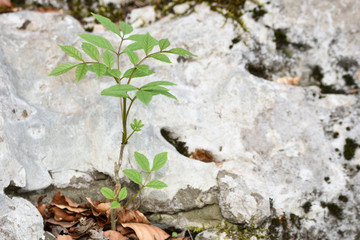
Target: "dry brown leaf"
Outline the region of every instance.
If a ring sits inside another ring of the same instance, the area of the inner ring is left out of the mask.
[[[159,228],[158,227],[146,224],[138,223],[124,223],[122,224],[124,227],[128,227],[134,230],[139,240],[148,240],[153,239],[160,240],[164,240],[170,237],[170,235],[166,233],[166,232]]]
[[[77,217],[73,215],[67,214],[64,210],[57,207],[52,207],[50,208],[49,209],[49,213],[54,213],[54,219],[58,221],[67,221],[69,222],[78,221],[78,217]]]
[[[64,228],[69,228],[75,225],[76,224],[77,224],[76,220],[75,222],[59,221],[56,220],[52,218],[49,219],[45,220],[46,223],[50,223],[56,225],[58,225]]]
[[[79,204],[74,203],[69,199],[67,198],[59,192],[55,194],[51,203],[49,204],[52,205],[56,205],[54,204],[61,205],[67,205],[71,207],[79,207]]]
[[[360,70],[359,70],[356,75],[356,78],[359,79],[360,77]]]
[[[0,0],[0,8],[12,8],[12,4],[10,0]]]
[[[302,77],[298,76],[294,78],[286,76],[286,77],[279,78],[274,81],[274,82],[288,85],[292,85],[296,86],[300,84],[299,83],[301,79],[301,78]]]
[[[36,207],[41,214],[41,216],[44,218],[42,219],[46,219],[47,218],[46,213],[46,209],[47,205],[45,204],[41,204]]]
[[[73,240],[73,238],[69,235],[58,235],[56,236],[58,240]]]
[[[109,240],[128,240],[128,238],[124,236],[120,233],[116,231],[110,230],[106,231],[105,230],[104,235],[105,237],[109,237]]]
[[[64,205],[61,205],[55,204],[53,205],[61,209],[66,209],[70,211],[65,211],[68,213],[73,212],[77,213],[81,213],[86,211],[90,209],[84,208],[77,207],[77,208]]]
[[[137,210],[135,211],[128,209],[123,209],[120,214],[119,214],[117,223],[119,224],[124,223],[139,223],[150,224],[150,223],[147,219],[142,213]]]
[[[210,152],[206,150],[202,149],[195,148],[195,152],[191,152],[190,158],[202,161],[203,162],[214,162],[214,158]]]

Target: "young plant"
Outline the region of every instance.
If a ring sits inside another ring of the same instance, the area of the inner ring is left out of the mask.
[[[134,169],[129,169],[123,170],[123,173],[131,180],[136,184],[140,185],[140,188],[136,194],[123,206],[120,202],[127,197],[127,191],[126,187],[121,188],[119,192],[118,196],[116,196],[114,191],[106,187],[101,187],[101,192],[107,199],[111,200],[111,208],[114,209],[121,207],[127,208],[129,205],[136,197],[145,187],[151,188],[160,189],[167,187],[167,184],[159,180],[152,180],[148,183],[148,179],[151,173],[160,169],[164,166],[167,160],[167,152],[160,153],[155,156],[153,160],[153,165],[150,170],[150,165],[149,161],[146,156],[141,153],[135,152],[135,159],[138,164],[146,174],[144,181],[142,174],[138,171]]]
[[[76,63],[63,63],[56,67],[48,76],[57,76],[65,73],[76,67],[75,74],[77,82],[82,80],[89,71],[95,73],[98,79],[103,76],[113,78],[116,84],[104,90],[100,94],[104,96],[118,97],[120,102],[122,133],[119,156],[118,160],[114,162],[114,171],[115,185],[114,190],[102,190],[103,195],[112,200],[112,207],[120,206],[120,201],[126,198],[126,188],[121,188],[119,173],[120,168],[122,164],[124,148],[135,132],[140,132],[143,125],[140,120],[134,119],[130,126],[132,130],[129,134],[128,127],[128,120],[130,111],[133,104],[137,99],[146,105],[150,103],[153,97],[157,95],[162,95],[177,100],[175,96],[171,94],[166,86],[172,86],[176,84],[168,81],[154,81],[141,85],[131,85],[133,79],[148,76],[154,73],[144,62],[150,58],[167,63],[172,63],[166,54],[175,54],[184,57],[197,56],[181,48],[173,48],[169,49],[170,43],[167,38],[158,40],[152,37],[149,33],[128,35],[134,30],[131,26],[124,22],[119,22],[120,28],[108,18],[92,13],[95,18],[110,31],[114,33],[118,41],[118,46],[114,47],[108,39],[97,35],[89,34],[82,34],[78,35],[86,42],[82,42],[81,49],[88,56],[86,60],[80,50],[72,46],[58,45],[67,55],[79,61]],[[125,170],[124,174],[134,181],[142,186],[141,190],[145,187],[160,187],[166,185],[151,181],[145,185],[138,181],[139,175],[134,172],[136,170]],[[120,64],[120,57],[126,55],[132,66],[132,67],[126,70],[122,70]],[[115,230],[115,226],[116,220],[115,211],[111,211],[111,217],[112,229]],[[123,48],[124,41],[132,42]],[[144,167],[145,166],[140,164],[142,168],[150,174]]]

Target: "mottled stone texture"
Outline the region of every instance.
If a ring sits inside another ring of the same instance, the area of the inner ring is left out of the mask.
[[[171,214],[190,211],[219,204],[222,218],[234,223],[261,223],[276,213],[300,218],[301,225],[292,225],[290,231],[302,239],[313,239],[319,236],[330,239],[353,239],[358,231],[354,223],[358,222],[360,200],[356,191],[358,187],[360,155],[356,149],[360,142],[359,127],[358,95],[344,95],[357,87],[356,72],[359,67],[359,25],[351,23],[360,17],[347,6],[359,4],[359,1],[290,1],[277,0],[265,5],[268,12],[256,22],[249,13],[244,17],[252,36],[234,27],[232,23],[203,5],[198,6],[195,13],[179,18],[167,17],[135,32],[142,33],[149,32],[158,39],[168,37],[173,47],[182,47],[198,55],[198,58],[183,59],[171,55],[172,65],[154,61],[147,62],[156,73],[150,77],[133,80],[133,85],[152,80],[169,80],[179,84],[171,91],[179,98],[177,102],[157,96],[147,108],[140,102],[135,103],[130,118],[141,119],[145,125],[144,130],[132,138],[125,151],[124,169],[137,167],[133,157],[134,150],[143,153],[152,159],[155,154],[164,151],[168,151],[169,161],[154,177],[167,183],[169,187],[161,191],[149,189],[142,193],[141,208],[147,212]],[[119,99],[100,96],[99,91],[115,83],[109,78],[98,81],[92,74],[77,84],[73,71],[59,77],[47,77],[48,73],[59,63],[70,61],[55,44],[80,46],[81,42],[77,35],[84,32],[80,24],[68,16],[30,12],[0,14],[0,168],[5,170],[0,180],[0,191],[12,184],[26,191],[42,189],[52,184],[59,187],[76,186],[75,178],[92,182],[91,171],[97,171],[113,175],[113,162],[118,156],[121,129]],[[160,134],[162,128],[170,131],[174,138],[185,143],[190,152],[201,147],[211,152],[217,162],[225,162],[217,166],[213,163],[204,163],[183,156]],[[278,77],[301,75],[300,86],[281,85],[268,80],[274,80]],[[113,44],[117,44],[116,36],[108,31],[94,32],[110,38]],[[181,214],[179,225],[194,221],[185,219],[192,214]],[[351,75],[355,83],[347,84],[344,75]],[[19,29],[26,20],[31,21],[26,29]],[[127,59],[122,59],[121,66],[128,67]],[[337,94],[329,94],[329,85]],[[247,41],[238,42],[239,34]],[[264,69],[261,75],[253,69]]]

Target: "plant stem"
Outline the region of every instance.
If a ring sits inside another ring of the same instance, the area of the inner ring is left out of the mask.
[[[148,175],[147,175],[143,185],[142,186],[139,190],[131,199],[124,207],[125,208],[127,208],[132,201],[136,198],[138,194],[142,191],[146,184],[149,176],[151,172],[149,172]]]

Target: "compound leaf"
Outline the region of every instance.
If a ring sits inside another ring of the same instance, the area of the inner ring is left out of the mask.
[[[80,34],[79,36],[85,40],[95,45],[96,46],[109,50],[113,52],[115,52],[114,48],[113,47],[110,42],[106,39],[102,37],[97,35],[87,34]]]
[[[113,190],[110,190],[112,189],[106,187],[102,187],[101,190],[102,195],[108,199],[112,200],[116,200]]]
[[[131,33],[133,30],[132,26],[122,21],[120,23],[121,32],[122,31],[124,35]]]
[[[151,172],[161,169],[165,164],[167,160],[167,152],[162,152],[164,153],[160,153],[155,156],[153,162],[153,166],[151,170]]]
[[[136,183],[140,185],[142,185],[142,176],[137,170],[131,169],[125,169],[127,170],[123,170],[123,173],[131,180]]]
[[[92,13],[91,13],[97,20],[109,30],[120,36],[120,31],[116,25],[108,18],[104,17],[103,16]]]
[[[140,90],[136,92],[136,97],[147,106],[150,103],[152,99],[153,94],[150,92],[145,91],[141,90]]]
[[[159,47],[161,51],[171,45],[170,44],[170,43],[168,39],[163,39],[159,40]]]
[[[83,79],[87,72],[87,66],[84,62],[84,64],[80,64],[76,69],[75,73],[76,77],[76,79],[78,82]]]
[[[167,183],[166,185],[164,182],[157,180],[153,180],[151,181],[144,186],[146,187],[158,189],[161,189],[167,187]]]
[[[99,53],[98,49],[93,45],[89,43],[85,42],[81,44],[81,46],[84,52],[91,58],[97,61],[99,61],[100,54]]]
[[[61,44],[57,45],[68,55],[78,60],[83,61],[82,55],[81,52],[72,46],[68,46],[60,45]]]
[[[157,60],[168,63],[171,63],[170,59],[165,55],[160,53],[156,53],[149,56]]]
[[[103,61],[105,65],[109,68],[112,68],[114,64],[114,57],[107,49],[103,54]]]
[[[144,171],[149,172],[150,168],[148,167],[150,167],[149,162],[146,156],[138,152],[136,152],[134,153],[135,159],[136,161],[139,165]]]
[[[57,76],[63,74],[67,72],[79,64],[75,63],[64,63],[62,64],[61,64],[54,69],[49,75],[50,76]]]

